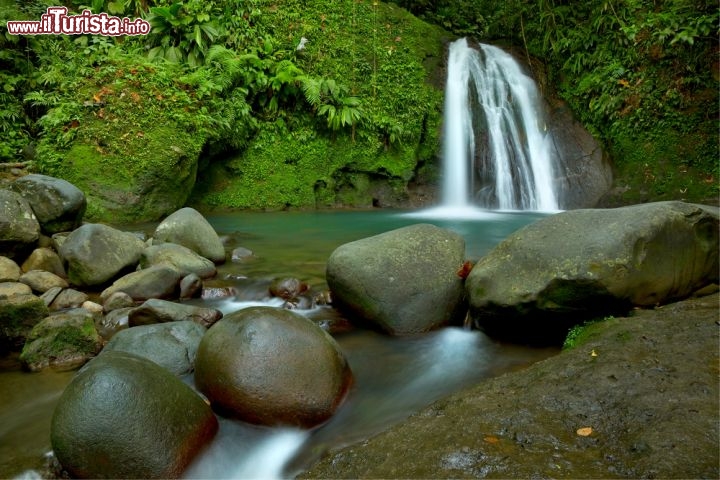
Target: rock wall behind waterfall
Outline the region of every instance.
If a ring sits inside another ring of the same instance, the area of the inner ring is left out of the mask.
[[[559,203],[562,209],[592,208],[596,206],[603,195],[611,189],[613,177],[611,165],[600,143],[576,120],[567,104],[560,100],[554,100],[548,110],[547,122],[549,130],[552,134],[554,147],[563,170],[555,180],[561,183]]]

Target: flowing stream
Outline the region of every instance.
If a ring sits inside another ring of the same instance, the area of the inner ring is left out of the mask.
[[[449,51],[444,113],[442,202],[444,207],[463,209],[473,204],[487,209],[555,211],[559,208],[553,179],[557,168],[551,147],[553,143],[543,119],[542,100],[534,81],[525,74],[513,57],[501,49],[490,45],[480,44],[478,49],[470,47],[466,39],[460,39],[451,44]]]
[[[504,372],[522,368],[556,353],[557,349],[538,349],[500,343],[479,332],[447,327],[427,334],[397,338],[359,329],[346,331],[335,336],[354,373],[355,383],[345,402],[330,421],[313,430],[257,427],[221,417],[219,434],[186,473],[186,478],[290,478],[307,468],[327,449],[361,441],[389,427],[436,400],[458,390]],[[513,231],[543,216],[537,212],[498,213],[475,219],[419,219],[404,212],[383,211],[239,213],[207,217],[219,233],[229,235],[229,248],[240,245],[254,251],[254,258],[242,263],[229,262],[220,268],[218,278],[209,284],[233,285],[240,291],[236,297],[202,302],[227,312],[257,304],[278,305],[267,298],[266,287],[270,279],[280,276],[294,276],[307,282],[315,288],[325,288],[324,277],[325,261],[336,247],[343,243],[422,221],[454,230],[465,238],[467,257],[475,260]],[[33,471],[41,468],[44,455],[50,450],[49,427],[53,409],[63,389],[72,378],[73,372],[50,372],[31,374],[20,371],[13,357],[6,357],[0,365],[0,478],[33,477]],[[342,316],[331,307],[319,307],[301,312],[321,325]],[[132,227],[152,232],[154,225]]]

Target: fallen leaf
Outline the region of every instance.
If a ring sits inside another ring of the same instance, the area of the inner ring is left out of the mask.
[[[466,279],[473,267],[473,263],[470,261],[465,261],[461,266],[456,273],[460,278],[465,279]]]
[[[590,354],[591,357],[597,357],[598,355],[595,351],[594,349],[593,349]]]
[[[582,427],[584,428],[580,428],[576,431],[577,435],[585,437],[590,436],[593,432],[593,431],[592,427]]]
[[[495,444],[499,442],[501,440],[495,436],[486,436],[482,439],[486,442],[491,444]]]

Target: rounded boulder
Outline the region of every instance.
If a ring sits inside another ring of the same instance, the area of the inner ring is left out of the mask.
[[[80,189],[65,180],[44,175],[36,174],[29,174],[18,179],[12,184],[12,188],[26,199],[30,204],[44,232],[50,235],[61,232],[70,231],[80,226],[87,204],[85,196]]]
[[[64,241],[60,247],[60,255],[68,264],[68,276],[71,283],[80,286],[93,286],[106,283],[122,271],[137,265],[145,245],[141,240],[131,233],[121,231],[102,224],[85,224],[72,232]]]
[[[465,245],[463,238],[454,232],[428,224],[416,224],[341,245],[331,255],[327,263],[326,279],[333,296],[333,304],[346,312],[355,320],[372,325],[390,334],[399,335],[422,333],[447,324],[461,322],[465,312],[463,282],[457,273],[464,263]]]
[[[35,247],[40,235],[40,225],[29,203],[20,194],[8,190],[0,189],[0,253],[12,259],[23,258]]]
[[[219,412],[254,424],[312,427],[329,419],[343,400],[352,381],[352,374],[345,358],[334,339],[321,328],[303,316],[287,310],[269,307],[252,307],[227,315],[210,329],[203,338],[198,349],[195,367],[195,381],[198,389],[204,393]]]
[[[51,427],[51,443],[56,456],[62,466],[75,478],[178,478],[197,454],[214,436],[218,428],[218,422],[207,403],[187,385],[168,371],[149,360],[122,351],[110,351],[101,355],[86,365],[65,389],[54,412]]]
[[[211,225],[199,212],[192,208],[186,207],[176,211],[163,220],[156,229],[153,236],[154,245],[165,243],[173,243],[184,246],[198,254],[216,263],[225,263],[225,250],[221,240]]]

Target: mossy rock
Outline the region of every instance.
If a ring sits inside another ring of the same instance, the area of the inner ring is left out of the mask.
[[[44,319],[33,328],[28,337],[20,356],[20,360],[24,367],[33,372],[42,370],[49,367],[60,369],[72,369],[81,366],[101,350],[103,342],[95,327],[93,315],[83,309],[78,309],[50,316]]]
[[[75,143],[67,153],[63,173],[64,177],[86,193],[88,204],[86,217],[92,221],[132,222],[155,220],[175,210],[184,204],[195,183],[199,150],[197,143],[188,137],[188,133],[170,123],[143,130],[141,138],[129,138],[128,147],[120,149],[118,145],[123,139],[113,139],[106,150],[81,142]],[[133,125],[126,125],[129,131]]]
[[[0,346],[5,345],[13,349],[21,349],[27,337],[35,325],[48,315],[49,311],[46,305],[42,299],[32,294],[26,294],[22,295],[15,295],[5,298],[0,298]]]

